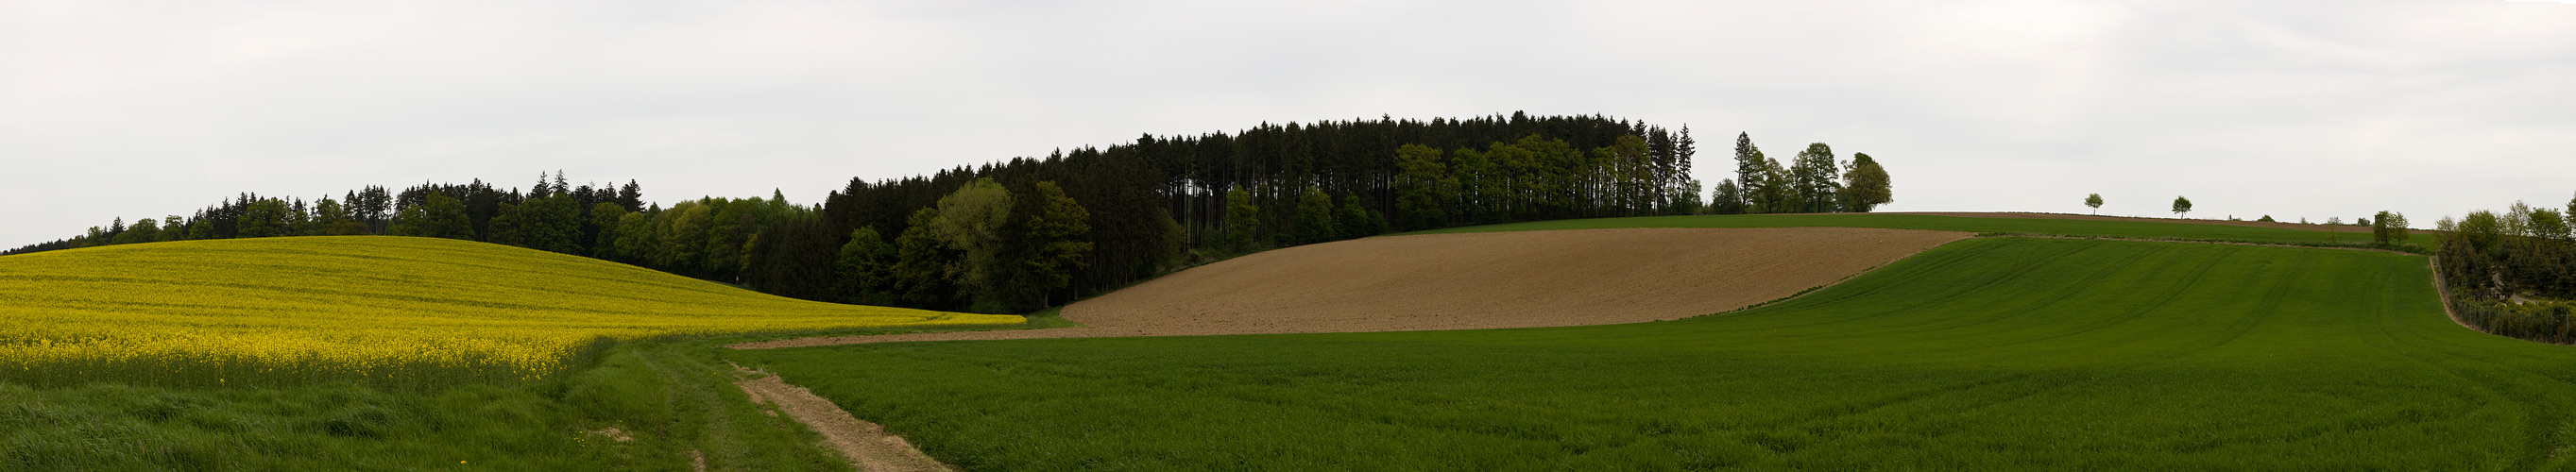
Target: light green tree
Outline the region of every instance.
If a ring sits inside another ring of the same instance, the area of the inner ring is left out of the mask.
[[[1250,192],[1238,187],[1227,191],[1224,219],[1225,240],[1230,251],[1249,251],[1257,240],[1256,234],[1261,226],[1258,207],[1254,205]]]
[[[1295,222],[1294,239],[1290,244],[1311,244],[1333,240],[1336,232],[1331,198],[1319,188],[1310,187],[1299,195]]]
[[[1365,198],[1358,194],[1346,194],[1340,199],[1341,203],[1335,211],[1334,219],[1338,225],[1338,239],[1353,239],[1376,235],[1385,232],[1387,226],[1381,216],[1362,200]]]
[[[2104,200],[2099,193],[2089,194],[2084,201],[2085,205],[2093,209],[2093,214],[2098,214],[2098,209],[2104,204]]]
[[[1843,185],[1838,181],[1836,158],[1830,147],[1824,143],[1814,143],[1794,157],[1789,170],[1789,179],[1795,198],[1800,202],[1793,212],[1814,213],[1823,213],[1839,211],[1841,206],[1838,200]]]
[[[617,238],[621,223],[628,211],[621,205],[615,202],[599,202],[589,209],[589,219],[583,226],[590,234],[585,238],[588,242],[588,248],[592,257],[608,260],[622,260],[622,256],[618,254]]]
[[[1886,170],[1870,156],[1864,153],[1856,153],[1853,161],[1843,176],[1844,184],[1841,198],[1844,211],[1854,212],[1869,212],[1881,205],[1893,203],[1892,184]]]
[[[1724,179],[1712,192],[1709,212],[1716,214],[1741,214],[1746,213],[1743,203],[1745,198],[1744,194],[1735,180],[1731,179]]]
[[[162,230],[160,236],[156,241],[173,241],[187,239],[190,228],[183,217],[176,215],[170,215],[164,218],[160,226]]]
[[[1451,209],[1456,207],[1461,191],[1461,180],[1451,173],[1442,158],[1442,150],[1425,146],[1409,144],[1397,149],[1396,166],[1398,170],[1395,187],[1397,191],[1396,213],[1402,222],[1399,226],[1407,230],[1431,229],[1447,226],[1451,217]]]
[[[122,232],[112,237],[112,244],[130,244],[154,242],[160,240],[162,232],[156,220],[151,218],[141,218]]]
[[[702,201],[683,201],[674,205],[660,216],[668,222],[657,222],[657,227],[664,235],[660,241],[664,247],[661,251],[669,261],[666,265],[695,273],[702,273],[703,254],[708,245],[707,237],[713,210]]]
[[[2394,244],[2411,238],[2411,231],[2407,228],[2408,222],[2402,213],[2382,211],[2376,214],[2374,218],[2370,218],[2370,223],[2372,227],[2375,241],[2382,244]]]
[[[1012,197],[1007,189],[987,177],[973,181],[939,200],[935,205],[937,216],[932,227],[942,244],[963,254],[963,259],[950,267],[949,274],[959,287],[968,291],[969,299],[994,294],[997,267],[1004,226],[1008,223],[1012,205]]]
[[[254,201],[246,206],[236,220],[236,238],[276,237],[288,235],[292,228],[289,216],[289,210],[283,201],[271,198]]]

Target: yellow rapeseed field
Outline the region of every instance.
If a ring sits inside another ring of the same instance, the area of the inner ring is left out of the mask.
[[[680,335],[863,328],[1019,324],[1023,318],[823,303],[784,298],[622,264],[506,246],[455,240],[381,236],[353,236],[189,241],[100,247],[0,257],[0,381],[59,384],[103,380],[159,385],[258,386],[349,380],[399,387],[429,387],[465,382],[511,383],[554,376],[611,341]]]

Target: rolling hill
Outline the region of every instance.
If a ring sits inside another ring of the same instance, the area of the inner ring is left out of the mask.
[[[558,374],[604,339],[621,340],[726,333],[1019,324],[1023,318],[821,303],[789,299],[611,262],[506,246],[446,239],[368,236],[235,239],[122,245],[0,257],[0,381],[42,385],[108,381],[153,385],[218,386],[290,385],[335,380],[432,387],[477,382],[512,382]]]
[[[2576,350],[2479,334],[2445,318],[2423,256],[2343,249],[2005,237],[1954,242],[1806,296],[1750,310],[1669,322],[1496,330],[901,343],[726,352],[726,358],[762,366],[908,438],[934,456],[970,469],[1293,470],[1370,468],[1387,470],[2026,469],[2546,469],[2566,467],[2570,415],[2576,412]],[[2114,225],[2107,231],[2180,235],[2201,230]],[[1523,226],[1608,225],[1608,219]],[[2061,221],[2006,224],[2085,226]]]

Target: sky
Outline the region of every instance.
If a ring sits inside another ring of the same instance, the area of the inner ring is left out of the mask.
[[[2523,201],[2558,208],[2576,192],[2576,4],[2492,0],[1762,2],[1538,1],[1040,2],[980,1],[311,1],[169,2],[0,0],[0,247],[67,238],[114,219],[182,215],[242,192],[318,199],[362,186],[483,180],[520,188],[557,169],[575,183],[640,181],[648,201],[782,194],[809,205],[856,178],[876,180],[1156,135],[1235,131],[1264,122],[1530,114],[1600,114],[1692,130],[1703,143],[1697,174],[1711,185],[1730,174],[1727,139],[1742,132],[1777,157],[1822,141],[1844,155],[1868,152],[1892,174],[1896,202],[1882,211],[2085,211],[2084,195],[2103,194],[2105,214],[2163,216],[2176,195],[2196,202],[2195,218],[2350,219],[2383,210],[2405,212],[2420,228],[2441,217]]]

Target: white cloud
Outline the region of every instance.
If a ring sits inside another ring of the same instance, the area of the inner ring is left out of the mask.
[[[0,247],[60,238],[112,218],[182,213],[239,191],[314,197],[362,185],[491,179],[514,187],[558,167],[577,180],[642,180],[651,199],[766,194],[774,187],[809,203],[853,177],[879,179],[1154,134],[1235,130],[1265,121],[1531,113],[1602,113],[1692,127],[1709,144],[1700,173],[1712,183],[1724,173],[1724,141],[1743,130],[1777,154],[1817,141],[1879,157],[1897,174],[1900,210],[2078,211],[2082,194],[2104,192],[2114,213],[2159,214],[2174,194],[2192,195],[2208,216],[2349,217],[2387,208],[2424,216],[2565,197],[2576,172],[2575,104],[2576,8],[2511,2],[1897,1],[1805,2],[781,2],[283,2],[246,5],[175,2],[0,2],[0,169]]]

